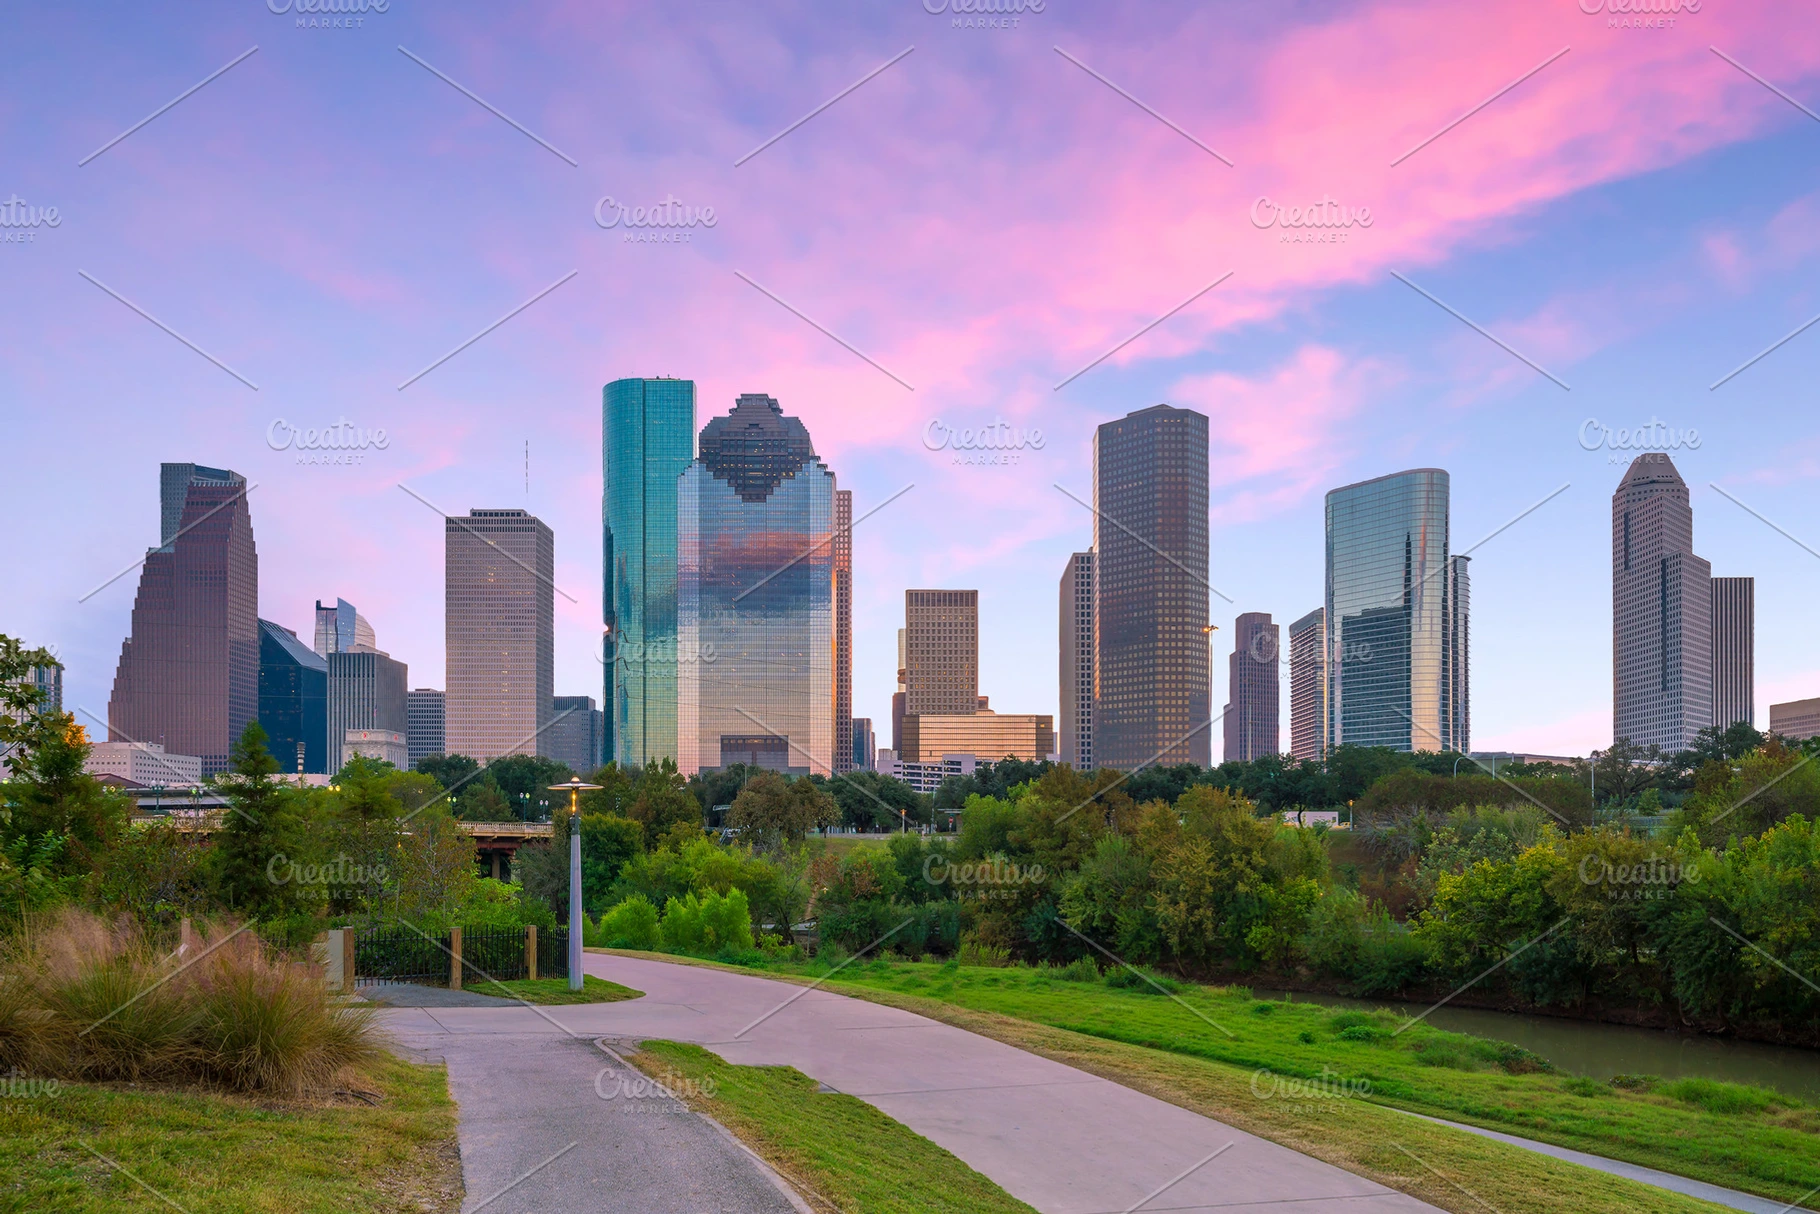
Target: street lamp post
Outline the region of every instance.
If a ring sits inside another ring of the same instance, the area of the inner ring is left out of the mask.
[[[570,782],[550,787],[550,791],[569,791],[571,804],[571,815],[569,820],[570,852],[569,938],[568,951],[569,990],[580,991],[583,985],[582,962],[582,895],[578,797],[580,791],[597,790],[603,786],[584,783],[572,776]]]

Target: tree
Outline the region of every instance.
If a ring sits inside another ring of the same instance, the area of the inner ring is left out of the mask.
[[[267,750],[265,733],[256,720],[249,722],[230,755],[230,772],[219,780],[229,804],[214,844],[218,894],[229,908],[253,917],[277,917],[297,909],[305,892],[295,883],[277,879],[273,865],[283,865],[293,847],[284,789],[272,780],[280,767]]]
[[[478,771],[480,766],[476,760],[464,755],[432,755],[419,760],[416,770],[431,775],[446,790],[454,789]]]
[[[813,781],[805,778],[789,781],[774,772],[764,771],[752,777],[734,800],[728,814],[728,823],[745,833],[759,846],[799,845],[810,830],[834,824],[840,819],[836,801]]]
[[[674,759],[666,757],[661,761],[649,760],[635,782],[626,815],[643,826],[647,848],[655,845],[678,824],[688,824],[699,832],[703,816],[700,804],[688,791],[685,780],[679,773]]]
[[[452,926],[451,917],[471,899],[478,878],[475,843],[443,805],[435,805],[414,816],[400,842],[390,877],[397,916],[422,930]]]
[[[61,728],[44,723],[42,694],[31,677],[35,668],[58,665],[54,656],[42,648],[28,650],[15,638],[0,633],[0,757],[16,770],[38,744],[42,744],[49,736],[46,731],[62,732]]]

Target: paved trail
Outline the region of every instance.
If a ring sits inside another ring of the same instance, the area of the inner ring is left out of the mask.
[[[626,1002],[531,1009],[521,1006],[389,1010],[381,1014],[401,1045],[420,1055],[447,1058],[460,1117],[469,1212],[535,1164],[544,1167],[485,1208],[491,1214],[517,1211],[791,1210],[766,1175],[713,1127],[663,1100],[626,1098],[595,1038],[661,1038],[702,1044],[736,1065],[790,1065],[833,1088],[860,1098],[945,1148],[1044,1214],[1151,1212],[1410,1214],[1435,1208],[1369,1180],[1095,1076],[914,1014],[816,989],[712,969],[589,954],[586,972],[646,991],[646,998]]]

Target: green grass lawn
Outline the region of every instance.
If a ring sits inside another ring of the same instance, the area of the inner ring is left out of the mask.
[[[1102,1061],[1167,1099],[1211,1103],[1205,1112],[1236,1124],[1287,1125],[1279,1114],[1288,1106],[1318,1106],[1335,1129],[1361,1104],[1388,1106],[1496,1129],[1792,1202],[1820,1182],[1820,1108],[1763,1089],[1691,1079],[1630,1088],[1555,1073],[1521,1048],[1418,1024],[1402,1030],[1408,1017],[1385,1009],[1374,1013],[1335,1011],[1314,1004],[1256,1001],[1244,989],[1185,986],[1177,997],[1062,979],[1057,970],[976,968],[886,960],[851,964],[828,982],[853,993],[896,996],[922,1012],[941,1006],[990,1014],[982,1026],[1009,1019],[1140,1048]],[[1294,1080],[1360,1093],[1343,1099],[1288,1100],[1258,1095]],[[1078,1044],[1045,1037],[1045,1049],[1080,1052]],[[996,1036],[1027,1036],[1013,1024],[998,1023]],[[777,967],[814,975],[814,966]],[[1405,1117],[1387,1124],[1422,1124]]]
[[[791,1068],[733,1066],[697,1046],[653,1040],[627,1059],[730,1129],[777,1170],[816,1210],[861,1214],[1036,1214],[1031,1207],[1015,1199],[951,1154],[855,1097],[819,1091],[816,1081]]]
[[[310,1102],[281,1102],[139,1086],[63,1085],[55,1095],[0,1097],[0,1211],[42,1214],[116,1214],[121,1211],[170,1211],[173,1205],[196,1214],[281,1213],[454,1214],[463,1198],[454,1106],[448,1095],[444,1068],[409,1064],[387,1056],[365,1083],[375,1090]]]
[[[518,1000],[531,1004],[551,1005],[616,1002],[643,997],[644,992],[591,976],[584,976],[584,985],[580,991],[570,991],[567,978],[520,979],[499,981],[484,980],[465,984],[464,989],[480,994]]]

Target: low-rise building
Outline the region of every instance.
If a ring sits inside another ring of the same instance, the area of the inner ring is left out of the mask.
[[[88,773],[109,783],[128,788],[175,787],[194,787],[202,782],[202,757],[167,753],[160,743],[112,741],[93,743],[84,767]]]
[[[347,729],[344,736],[343,749],[344,762],[356,756],[385,761],[402,770],[408,770],[408,744],[406,734],[397,730],[374,729]]]
[[[905,714],[902,727],[902,758],[909,762],[932,763],[949,754],[968,754],[993,762],[1009,757],[1029,761],[1042,761],[1056,751],[1054,717],[1049,714],[1000,714],[984,708],[974,712],[951,714]]]
[[[1802,740],[1820,735],[1820,697],[1770,705],[1769,732],[1794,740]]]

